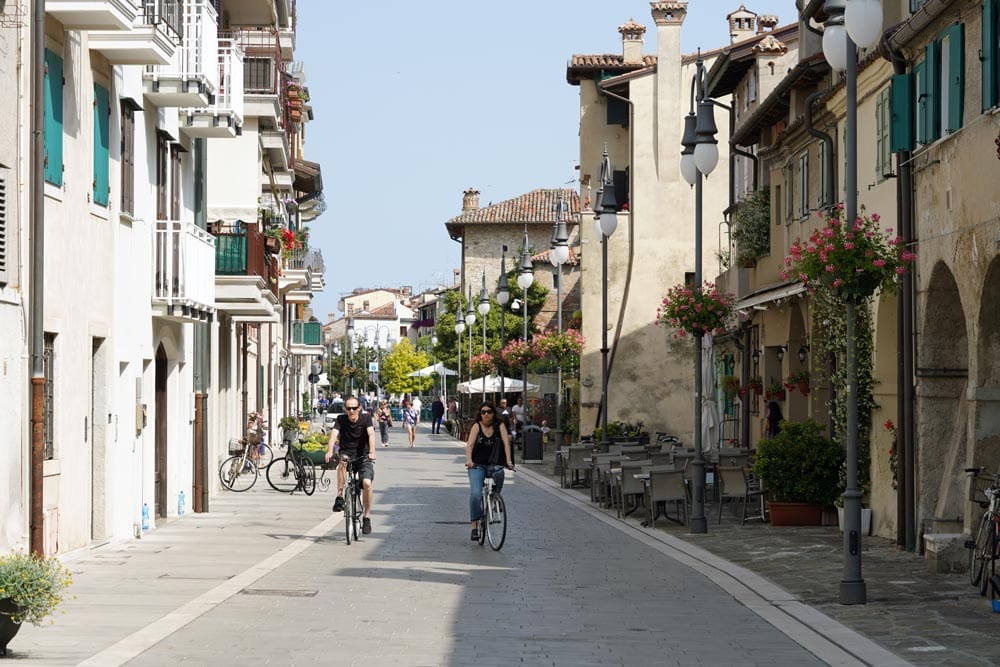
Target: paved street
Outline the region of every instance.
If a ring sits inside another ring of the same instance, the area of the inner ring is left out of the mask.
[[[341,517],[329,514],[332,490],[309,497],[278,495],[262,479],[250,493],[219,498],[211,515],[189,515],[123,547],[106,547],[72,559],[75,596],[53,626],[24,628],[10,645],[14,664],[162,665],[167,664],[305,664],[488,665],[517,663],[563,665],[717,665],[904,664],[869,641],[810,608],[758,576],[666,534],[647,533],[591,509],[586,502],[560,490],[538,471],[519,470],[504,492],[512,522],[507,543],[499,554],[468,541],[468,488],[461,446],[447,436],[431,436],[422,428],[416,449],[401,448],[402,430],[394,430],[392,448],[379,450],[373,534],[347,547]]]

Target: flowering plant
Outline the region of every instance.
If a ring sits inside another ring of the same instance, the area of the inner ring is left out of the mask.
[[[501,358],[506,365],[510,367],[521,367],[526,365],[535,359],[534,349],[530,344],[520,339],[516,339],[509,342],[501,352]]]
[[[657,312],[657,322],[676,328],[675,336],[682,337],[688,334],[700,335],[710,332],[719,332],[723,330],[726,320],[731,314],[735,297],[731,294],[720,292],[711,282],[706,282],[700,287],[692,287],[682,284],[671,287]]]
[[[781,274],[784,279],[796,278],[812,289],[823,287],[846,299],[856,299],[870,296],[877,289],[895,291],[897,284],[897,277],[905,272],[905,265],[917,256],[904,248],[901,237],[892,235],[893,229],[880,230],[878,214],[864,215],[864,211],[852,222],[843,221],[843,205],[839,203],[827,217],[825,226],[814,231],[807,242],[796,240],[792,245]]]
[[[898,464],[897,441],[897,428],[891,420],[887,420],[883,427],[890,433],[892,440],[889,450],[889,461],[892,478],[892,488],[895,490],[898,486]]]
[[[483,376],[493,374],[496,370],[496,361],[492,354],[487,353],[474,355],[469,361],[469,368],[472,374],[478,376]]]
[[[579,357],[582,352],[585,341],[584,337],[576,329],[567,329],[561,333],[554,332],[535,338],[533,349],[535,356],[540,360],[554,360],[559,367],[566,369],[571,369],[577,367],[579,363]]]
[[[765,400],[774,400],[783,401],[786,397],[784,385],[779,378],[778,380],[772,380],[765,394]]]
[[[0,599],[9,599],[17,609],[12,613],[8,614],[13,622],[18,623],[26,622],[39,626],[42,620],[54,611],[62,601],[63,590],[72,583],[71,574],[59,560],[40,557],[32,554],[12,553],[0,557]]]
[[[794,371],[787,379],[784,385],[788,390],[798,388],[804,396],[808,395],[809,391],[810,374],[808,370],[803,369],[803,370]]]

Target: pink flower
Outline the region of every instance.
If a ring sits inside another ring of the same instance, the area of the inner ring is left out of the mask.
[[[833,285],[834,287],[838,287],[842,285],[843,281],[839,278],[838,278],[834,280]]]
[[[880,215],[877,213],[872,213],[871,216],[871,220],[877,224],[880,220]]]
[[[877,259],[872,262],[874,266],[880,268],[884,267],[886,263],[885,260],[879,259]]]
[[[899,275],[901,275],[905,273],[905,268],[901,266],[896,268],[896,273]]]
[[[835,269],[835,267],[831,264],[827,264],[825,268],[825,271],[829,273],[833,273]]]

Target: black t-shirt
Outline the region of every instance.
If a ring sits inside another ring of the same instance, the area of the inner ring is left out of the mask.
[[[336,422],[336,428],[339,432],[340,452],[354,458],[360,456],[367,456],[369,452],[369,441],[367,429],[374,426],[371,416],[365,413],[360,414],[356,422],[351,422],[348,413],[338,415]]]
[[[493,430],[493,434],[489,436],[485,435],[482,429],[482,424],[479,424],[479,432],[473,446],[471,458],[474,464],[481,465],[499,465],[503,466],[507,465],[506,454],[504,449],[499,425],[495,424]]]

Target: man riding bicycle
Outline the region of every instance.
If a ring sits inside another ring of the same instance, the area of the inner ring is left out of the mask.
[[[362,494],[364,509],[362,531],[365,535],[372,533],[370,515],[372,503],[372,484],[374,477],[374,462],[376,457],[374,425],[370,414],[361,414],[359,399],[352,396],[347,399],[344,408],[346,412],[338,416],[333,427],[325,459],[328,464],[334,454],[334,445],[340,439],[340,456],[337,471],[337,493],[332,512],[344,511],[343,489],[346,483],[347,463],[354,465],[363,486]]]

